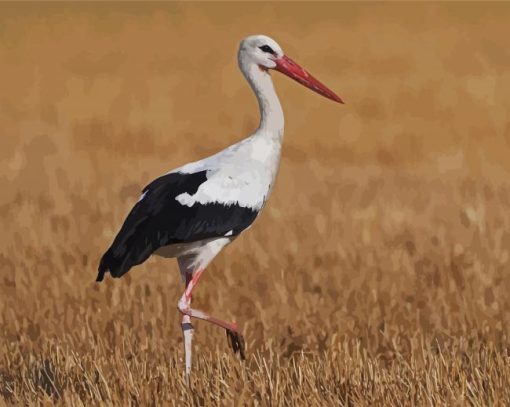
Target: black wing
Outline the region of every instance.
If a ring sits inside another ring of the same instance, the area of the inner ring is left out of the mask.
[[[110,247],[103,255],[98,270],[97,281],[101,281],[108,270],[113,277],[120,277],[127,272],[134,266],[142,263],[156,250],[161,247],[172,244],[193,242],[205,239],[224,236],[231,231],[233,236],[238,235],[252,223],[258,214],[258,210],[232,205],[226,205],[216,202],[205,204],[196,203],[191,206],[181,205],[175,198],[182,193],[195,194],[202,183],[207,181],[206,170],[191,174],[171,173],[158,178],[143,189],[144,196],[132,209]]]

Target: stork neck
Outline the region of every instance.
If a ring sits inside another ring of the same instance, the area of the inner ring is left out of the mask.
[[[241,63],[240,67],[243,73],[256,95],[258,101],[261,118],[257,132],[267,134],[280,139],[283,137],[284,123],[284,117],[282,108],[272,82],[271,75],[266,71],[262,69],[256,64],[245,64]]]

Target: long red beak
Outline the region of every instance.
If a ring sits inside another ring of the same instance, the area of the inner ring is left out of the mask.
[[[305,70],[291,59],[285,55],[275,60],[276,66],[274,69],[286,75],[312,90],[330,99],[339,103],[344,103],[342,99],[332,91]]]

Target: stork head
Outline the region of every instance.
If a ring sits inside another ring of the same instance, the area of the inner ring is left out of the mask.
[[[273,69],[286,75],[308,88],[330,99],[339,103],[344,103],[341,98],[310,74],[304,69],[285,54],[280,46],[276,41],[269,37],[264,35],[253,35],[244,39],[240,45],[238,57],[240,62],[243,61],[258,65],[259,68],[265,71]]]

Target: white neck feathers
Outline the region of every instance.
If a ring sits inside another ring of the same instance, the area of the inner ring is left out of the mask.
[[[268,134],[273,137],[281,139],[283,137],[284,123],[284,117],[282,108],[272,82],[271,76],[268,71],[260,67],[256,64],[250,61],[246,61],[244,58],[240,57],[239,62],[240,69],[254,91],[258,101],[261,118],[257,133],[261,133]]]

